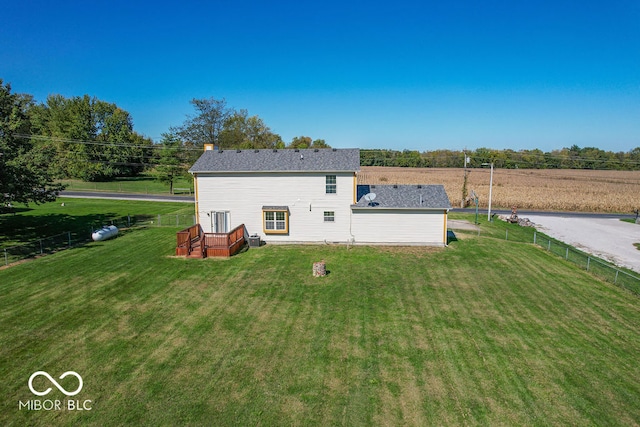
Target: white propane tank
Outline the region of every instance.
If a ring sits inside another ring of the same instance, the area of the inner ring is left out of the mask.
[[[116,226],[112,225],[110,226],[106,226],[101,229],[96,231],[92,233],[92,239],[95,241],[99,241],[106,240],[110,238],[115,237],[118,233],[118,229]]]

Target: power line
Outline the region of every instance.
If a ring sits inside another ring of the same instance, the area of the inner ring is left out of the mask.
[[[101,141],[90,141],[48,136],[31,135],[23,134],[13,134],[14,137],[32,140],[50,142],[58,142],[74,144],[102,146],[110,146],[128,148],[151,149],[159,149],[161,150],[166,148],[164,145],[155,143],[146,145],[121,143],[117,142]],[[202,148],[194,147],[181,146],[175,148],[179,150],[190,151],[202,151]]]
[[[564,162],[572,162],[585,164],[617,165],[626,166],[640,166],[640,161],[629,159],[622,159],[616,158],[620,153],[604,152],[608,155],[617,156],[603,159],[580,156],[564,155],[559,153],[555,154],[542,152],[536,153],[506,150],[491,150],[491,152],[482,155],[483,158],[491,159],[497,155],[505,155],[505,158],[493,158],[494,164],[509,163],[517,167],[518,164],[525,165],[529,165],[535,168],[558,168]],[[423,160],[427,162],[432,161],[449,161],[450,164],[454,161],[459,161],[461,165],[464,160],[464,154],[462,151],[456,152],[440,152],[439,150],[422,152],[418,152],[418,157],[408,157],[404,151],[375,149],[361,150],[361,154],[365,154],[365,161],[383,163],[405,160],[418,159]],[[379,156],[368,157],[372,153]],[[531,159],[525,159],[524,156],[531,156]],[[550,161],[559,161],[559,163],[551,163]],[[473,158],[473,152],[468,155]]]

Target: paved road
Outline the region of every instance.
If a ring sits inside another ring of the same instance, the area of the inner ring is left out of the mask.
[[[517,213],[519,217],[524,218],[532,216],[568,217],[577,218],[604,218],[627,219],[635,219],[635,214],[596,213],[580,212],[558,212],[544,211],[522,210],[518,210]],[[465,209],[455,208],[450,211],[458,213],[465,213],[474,214],[476,209],[471,209],[469,208]],[[511,210],[496,210],[492,209],[492,215],[511,215]],[[479,215],[482,219],[487,217],[487,209],[479,209]]]
[[[163,195],[143,194],[112,193],[104,192],[92,192],[70,191],[64,191],[60,193],[60,197],[79,198],[93,198],[108,199],[153,201],[168,202],[181,202],[194,203],[194,196]]]

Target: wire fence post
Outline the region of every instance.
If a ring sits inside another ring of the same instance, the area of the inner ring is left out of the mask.
[[[614,284],[617,284],[618,274],[619,276],[619,270],[616,269],[616,273],[614,281]]]
[[[537,242],[537,233],[538,232],[534,231],[533,238],[533,243],[536,244]]]
[[[40,254],[43,254],[43,246],[42,239],[39,240],[40,246]]]
[[[8,255],[6,247],[4,250],[5,264],[6,265],[8,266]]]
[[[548,240],[548,251],[550,251],[551,245],[551,240]]]
[[[508,228],[506,231],[506,235],[505,240],[508,240]]]
[[[567,247],[566,250],[566,255],[565,259],[568,260],[569,256],[569,247]]]
[[[587,263],[586,270],[589,271],[590,263],[590,256],[588,256],[587,259]]]
[[[70,231],[67,232],[68,242],[68,246],[71,247],[71,235]]]

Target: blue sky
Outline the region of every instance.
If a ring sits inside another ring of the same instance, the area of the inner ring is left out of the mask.
[[[300,134],[323,139],[335,147],[382,148],[427,150],[477,148],[554,150],[574,144],[624,152],[640,146],[640,3],[636,0],[586,1],[332,1],[212,1],[152,2],[120,1],[26,1],[5,3],[0,24],[0,77],[16,91],[33,94],[38,101],[45,101],[48,94],[71,96],[87,94],[114,103],[131,113],[136,131],[157,140],[172,126],[180,125],[192,111],[191,98],[225,98],[229,106],[257,115],[287,142]]]

